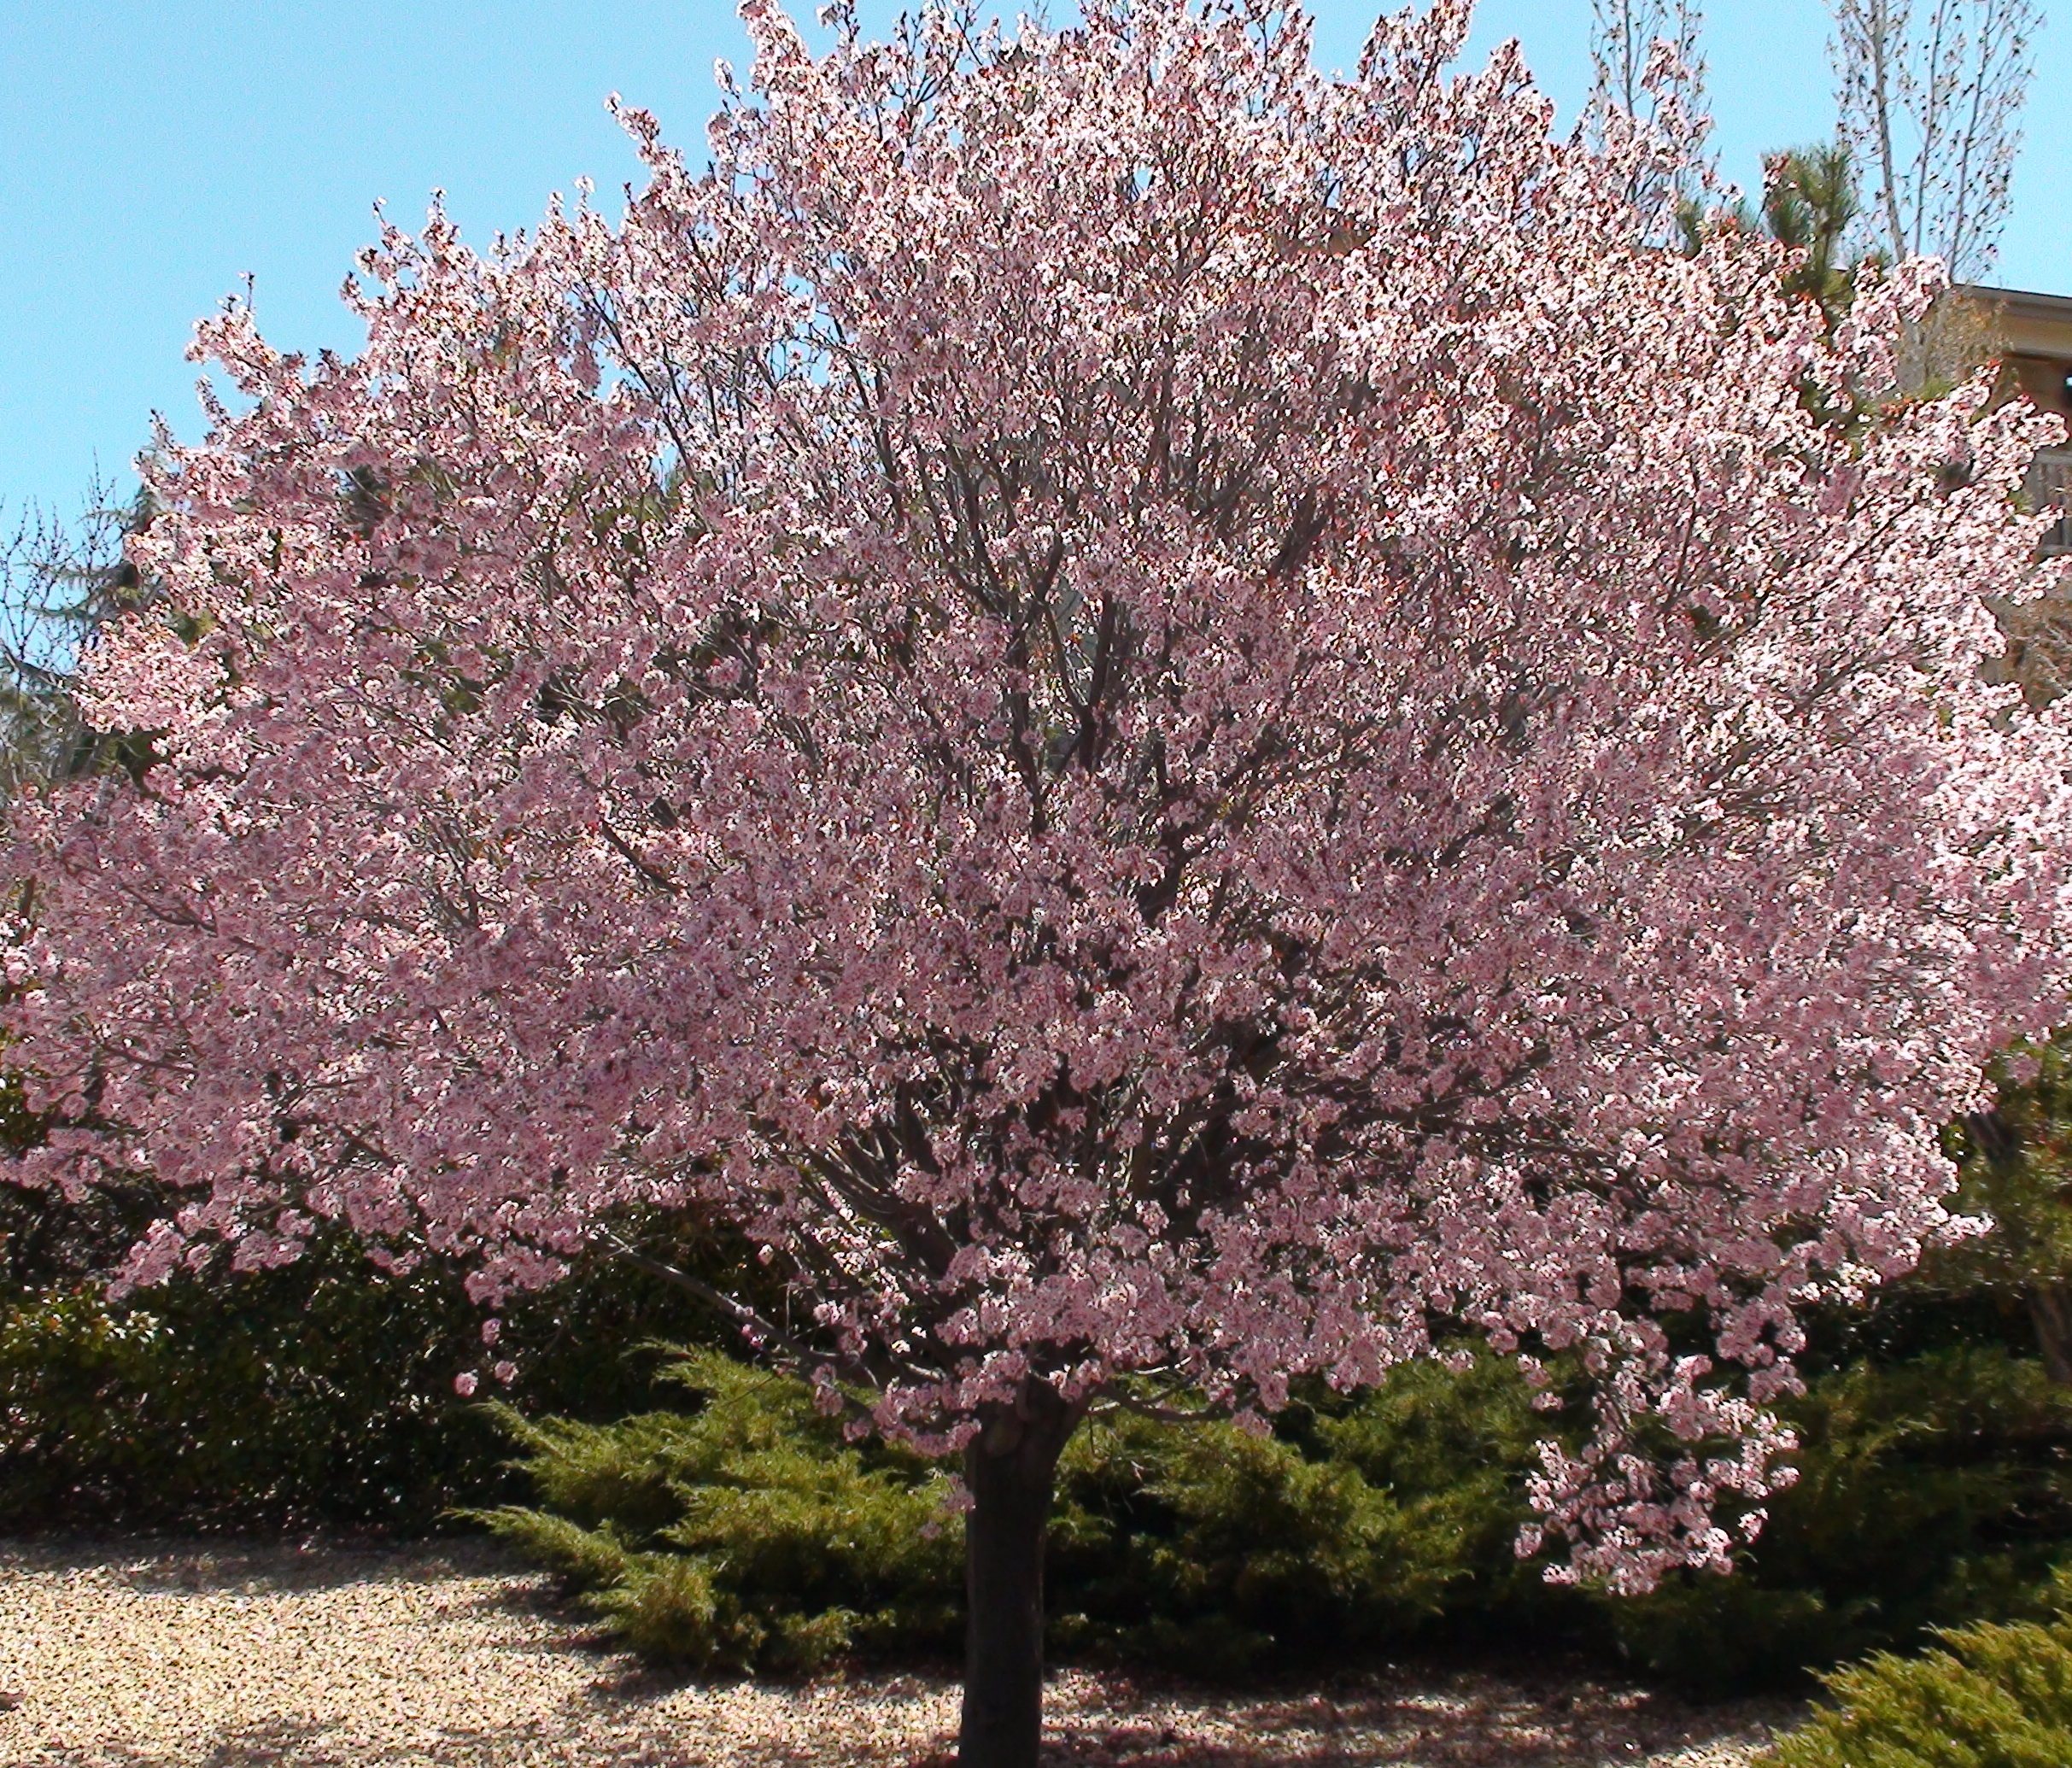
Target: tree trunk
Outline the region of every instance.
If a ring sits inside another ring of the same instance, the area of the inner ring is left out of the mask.
[[[2047,1373],[2053,1383],[2072,1386],[2072,1291],[2065,1284],[2039,1281],[2028,1291],[2028,1304],[2040,1353]]]
[[[1037,1768],[1040,1742],[1044,1624],[1043,1567],[1045,1537],[1057,1460],[1080,1416],[1045,1384],[1031,1381],[1012,1405],[996,1408],[983,1416],[980,1433],[965,1449],[965,1476],[972,1502],[966,1521],[968,1625],[966,1666],[958,1759],[959,1768]]]

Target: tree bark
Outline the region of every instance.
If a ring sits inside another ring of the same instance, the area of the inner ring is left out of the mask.
[[[2027,1300],[2040,1354],[2050,1379],[2057,1385],[2072,1386],[2072,1289],[2064,1284],[2039,1281],[2029,1289]]]
[[[1057,1460],[1080,1415],[1045,1383],[1031,1381],[1013,1404],[993,1408],[982,1416],[980,1432],[965,1449],[965,1476],[972,1503],[966,1519],[967,1649],[958,1768],[1037,1768],[1040,1743],[1043,1667],[1045,1539]]]

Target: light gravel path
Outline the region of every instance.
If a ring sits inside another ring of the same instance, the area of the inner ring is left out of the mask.
[[[385,1552],[328,1547],[235,1548],[188,1541],[0,1543],[0,1765],[18,1768],[713,1768],[834,1764],[936,1768],[951,1761],[957,1689],[939,1677],[850,1677],[799,1685],[682,1683],[647,1675],[542,1601],[543,1587],[485,1543]],[[1693,1709],[1593,1684],[1536,1690],[1485,1677],[1373,1677],[1291,1696],[1207,1695],[1070,1671],[1051,1686],[1051,1759],[1063,1768],[1281,1768],[1328,1764],[1338,1768],[1741,1768],[1782,1707]]]

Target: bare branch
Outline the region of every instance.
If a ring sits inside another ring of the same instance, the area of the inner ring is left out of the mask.
[[[96,630],[116,612],[144,599],[136,574],[124,557],[124,541],[149,514],[143,501],[118,502],[112,486],[98,481],[89,489],[80,519],[64,524],[32,509],[0,547],[0,802],[11,798],[26,784],[77,771],[88,764],[88,737],[71,690],[81,652]]]
[[[2034,69],[2034,45],[2043,20],[2034,0],[1831,0],[1835,26],[1829,49],[1836,79],[1840,134],[1873,190],[1859,244],[1894,259],[1925,255],[1940,257],[1958,282],[1976,282],[1990,274],[2006,219],[2013,167],[2022,140],[2020,116]]]

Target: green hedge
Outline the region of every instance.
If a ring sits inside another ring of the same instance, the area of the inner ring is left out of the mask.
[[[1165,1426],[1121,1414],[1082,1428],[1062,1465],[1048,1576],[1053,1648],[1068,1654],[1219,1673],[1310,1663],[1379,1648],[1564,1645],[1609,1656],[1697,1695],[1786,1684],[1866,1649],[1919,1643],[1938,1624],[2042,1614],[2054,1563],[2072,1554],[2072,1399],[2004,1347],[1940,1347],[1884,1367],[1862,1362],[1822,1378],[1795,1412],[1805,1440],[1799,1484],[1774,1502],[1770,1525],[1732,1578],[1689,1575],[1636,1601],[1552,1588],[1513,1551],[1540,1419],[1508,1367],[1485,1358],[1464,1374],[1417,1365],[1358,1401],[1293,1407],[1265,1439],[1223,1426]],[[954,1642],[957,1571],[941,1472],[887,1448],[849,1446],[799,1386],[701,1351],[669,1368],[688,1404],[602,1426],[495,1414],[518,1448],[536,1502],[496,1508],[489,1525],[550,1567],[630,1644],[657,1657],[731,1668],[794,1668],[836,1653],[933,1651]]]
[[[0,1248],[18,1260],[0,1286],[0,1531],[87,1527],[266,1529],[325,1525],[409,1534],[435,1530],[453,1505],[494,1503],[523,1490],[504,1464],[506,1448],[480,1408],[458,1400],[454,1376],[486,1365],[482,1309],[466,1297],[459,1270],[429,1259],[407,1277],[383,1274],[343,1233],[320,1233],[296,1264],[234,1277],[185,1275],[112,1306],[96,1264],[126,1229],[108,1213],[89,1221],[19,1193],[0,1197]],[[656,1326],[681,1336],[711,1332],[711,1323],[661,1284],[615,1264],[598,1263],[560,1287],[512,1303],[495,1355],[516,1358],[527,1404],[592,1418],[623,1415],[648,1393],[653,1358],[639,1349]]]
[[[1360,1408],[1296,1414],[1287,1434],[1258,1438],[1226,1424],[1174,1427],[1118,1414],[1083,1426],[1062,1463],[1046,1583],[1056,1648],[1075,1655],[1226,1673],[1404,1641],[1429,1628],[1491,1561],[1536,1606],[1561,1600],[1511,1572],[1517,1499],[1501,1470],[1522,1460],[1533,1435],[1523,1388],[1492,1363],[1466,1381],[1419,1369]],[[961,1625],[961,1533],[944,1470],[884,1443],[850,1444],[800,1383],[751,1370],[710,1349],[683,1355],[666,1372],[689,1403],[601,1426],[495,1409],[536,1484],[538,1504],[483,1512],[489,1526],[553,1570],[628,1643],[649,1655],[707,1668],[796,1670],[841,1654],[935,1653],[953,1648]],[[1462,1481],[1460,1465],[1488,1470]]]

